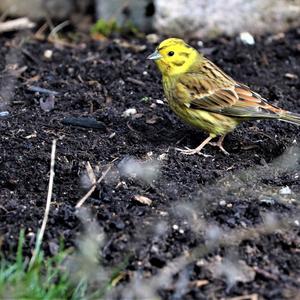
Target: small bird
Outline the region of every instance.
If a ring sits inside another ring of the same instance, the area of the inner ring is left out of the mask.
[[[155,52],[148,56],[147,58],[155,61],[162,75],[163,89],[169,105],[172,110],[182,119],[187,123],[208,132],[209,136],[197,147],[193,149],[186,147],[182,149],[175,148],[186,155],[199,154],[205,155],[201,152],[203,147],[209,143],[220,148],[226,154],[230,154],[223,148],[223,141],[225,136],[232,131],[242,121],[262,119],[274,119],[300,125],[300,115],[282,109],[268,103],[266,99],[254,92],[247,86],[236,81],[219,68],[195,49],[187,44],[183,40],[176,38],[169,38],[160,43]],[[219,140],[215,143],[209,141],[219,136]]]

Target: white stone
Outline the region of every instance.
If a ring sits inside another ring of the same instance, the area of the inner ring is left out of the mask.
[[[179,228],[179,226],[175,224],[171,227],[175,230],[178,230]]]
[[[136,114],[137,112],[138,111],[134,108],[129,108],[123,112],[122,116],[124,117],[128,117]]]
[[[224,200],[220,200],[219,205],[221,206],[225,206],[226,205],[226,201]]]
[[[247,45],[254,45],[255,43],[254,37],[248,32],[241,32],[239,37],[242,42]]]
[[[49,49],[48,49],[44,51],[44,57],[48,59],[51,59],[53,54],[53,51]]]
[[[154,26],[159,32],[169,36],[180,36],[185,37],[188,35],[196,37],[211,37],[222,34],[235,35],[241,32],[246,31],[252,34],[258,34],[268,32],[278,32],[286,29],[291,26],[300,25],[300,0],[288,1],[290,0],[253,0],[249,1],[239,0],[216,0],[212,1],[202,0],[174,0],[171,2],[168,0],[154,0],[155,8]]]
[[[291,190],[288,186],[284,186],[286,187],[281,188],[279,192],[281,195],[289,195],[293,192]]]

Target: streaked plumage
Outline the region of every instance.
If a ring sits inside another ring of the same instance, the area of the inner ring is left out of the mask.
[[[220,136],[219,142],[215,143],[224,153],[228,154],[225,150],[222,145],[223,140],[226,134],[232,131],[242,121],[254,119],[275,119],[300,125],[300,115],[289,112],[268,103],[265,99],[245,85],[237,82],[206,58],[203,55],[180,39],[170,38],[162,42],[157,48],[155,52],[147,58],[154,59],[162,75],[163,88],[170,107],[176,114],[186,122],[209,133],[209,137],[204,141],[195,149],[176,149],[186,154],[190,154],[201,153],[202,148],[214,138]]]

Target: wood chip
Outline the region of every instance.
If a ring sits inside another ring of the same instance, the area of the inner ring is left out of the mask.
[[[201,280],[197,280],[190,282],[190,286],[192,287],[196,287],[199,288],[208,284],[209,284],[209,281],[205,279]]]
[[[284,76],[289,79],[298,79],[298,76],[295,74],[290,73],[286,73]]]
[[[139,195],[134,195],[134,200],[142,204],[144,204],[150,206],[152,204],[152,200],[145,196]]]

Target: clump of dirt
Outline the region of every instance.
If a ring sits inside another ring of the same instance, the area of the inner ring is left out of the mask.
[[[30,255],[43,216],[48,185],[51,144],[53,139],[57,139],[54,195],[44,242],[44,249],[49,255],[62,238],[67,246],[72,245],[81,226],[75,212],[75,205],[85,192],[85,164],[90,161],[97,177],[112,162],[113,168],[84,205],[90,208],[100,226],[104,228],[107,238],[102,253],[103,264],[118,265],[129,257],[126,280],[120,285],[125,287],[134,280],[134,274],[139,273],[145,282],[151,279],[153,289],[158,289],[163,299],[210,299],[256,293],[266,299],[295,299],[299,285],[300,266],[299,251],[299,150],[294,143],[299,137],[299,127],[290,124],[273,121],[245,122],[226,138],[224,146],[231,154],[226,156],[210,145],[204,150],[213,157],[185,156],[175,151],[174,147],[195,147],[205,138],[205,134],[182,123],[164,103],[160,77],[153,63],[144,59],[156,47],[143,40],[121,40],[93,41],[73,47],[64,47],[29,38],[21,43],[19,37],[2,37],[0,39],[0,90],[1,110],[10,112],[8,116],[0,117],[1,140],[0,167],[0,230],[2,238],[1,250],[8,258],[13,255],[20,229],[24,227],[26,235],[26,254]],[[206,55],[236,79],[245,83],[279,107],[300,113],[300,30],[292,30],[281,36],[257,37],[255,46],[247,46],[235,39],[222,38],[204,43],[205,47],[201,49]],[[196,249],[200,249],[198,254],[180,266],[165,285],[153,284],[154,280],[170,263],[188,253],[194,253]],[[136,201],[136,194],[149,198],[151,205]],[[93,128],[66,125],[77,121],[90,124]],[[245,265],[253,276],[246,279],[240,265]],[[227,233],[234,241],[227,244],[223,238]],[[283,227],[274,225],[285,219]],[[228,265],[229,273],[224,271]]]

